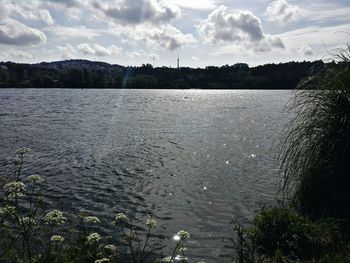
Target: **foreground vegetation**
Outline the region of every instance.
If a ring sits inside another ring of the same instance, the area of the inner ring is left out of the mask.
[[[277,206],[275,207],[265,207],[260,210],[252,222],[243,222],[236,219],[232,221],[233,229],[236,235],[231,240],[236,251],[235,262],[246,263],[253,263],[257,262],[266,263],[281,263],[306,262],[304,263],[325,262],[333,263],[350,262],[350,232],[349,221],[332,219],[331,218],[314,221],[310,220],[302,214],[290,207]]]
[[[43,190],[44,178],[38,175],[31,175],[24,178],[21,172],[25,154],[30,150],[26,148],[21,148],[16,151],[14,162],[15,170],[13,175],[1,180],[0,211],[0,263],[105,263],[130,262],[134,263],[151,262],[187,262],[185,242],[191,235],[182,229],[173,238],[175,242],[173,249],[168,251],[168,256],[163,256],[163,247],[152,245],[153,232],[158,223],[152,218],[148,218],[145,222],[146,234],[141,236],[138,229],[134,226],[129,218],[123,213],[118,213],[113,222],[115,229],[115,236],[119,238],[119,243],[110,237],[104,237],[98,233],[99,217],[81,214],[68,220],[66,215],[61,211],[56,209],[44,212],[42,204],[44,199]]]
[[[261,209],[253,221],[245,224],[237,220],[233,221],[234,230],[236,234],[232,241],[237,252],[236,261],[242,262],[350,262],[350,144],[350,46],[345,50],[337,50],[335,56],[338,60],[340,67],[329,64],[321,68],[313,75],[301,82],[297,91],[290,105],[291,113],[295,116],[290,123],[284,138],[281,142],[280,156],[282,167],[281,191],[285,198],[273,207],[266,207]]]

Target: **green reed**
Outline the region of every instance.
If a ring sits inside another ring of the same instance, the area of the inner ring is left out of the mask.
[[[349,218],[350,214],[349,204],[350,200],[350,92],[350,45],[344,50],[336,50],[334,57],[338,61],[326,64],[301,83],[290,104],[289,109],[295,117],[291,121],[280,147],[280,158],[282,162],[283,179],[281,189],[293,202],[300,211],[312,218],[317,219],[324,217]]]

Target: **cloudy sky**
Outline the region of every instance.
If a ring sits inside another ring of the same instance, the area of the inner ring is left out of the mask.
[[[245,62],[252,66],[265,63],[322,59],[334,48],[341,47],[350,41],[350,0],[171,0],[51,0],[47,1],[35,0],[0,0],[0,61],[32,62],[51,61],[76,58],[95,60],[124,65],[140,65],[144,63],[150,63],[156,66],[175,66],[179,54],[182,66],[199,67]]]

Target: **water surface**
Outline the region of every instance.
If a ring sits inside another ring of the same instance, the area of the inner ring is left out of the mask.
[[[124,212],[134,219],[135,224],[141,226],[148,215],[153,215],[158,222],[158,240],[172,245],[171,236],[179,230],[186,229],[192,234],[188,245],[190,257],[197,260],[202,259],[208,262],[227,262],[225,256],[232,253],[223,237],[230,235],[229,221],[235,216],[252,216],[261,203],[271,203],[276,193],[278,172],[273,146],[281,132],[286,119],[283,110],[291,95],[290,91],[136,90],[42,90],[32,89],[22,90],[0,90],[0,165],[4,164],[18,147],[25,146],[31,148],[24,169],[24,174],[37,173],[46,177],[49,201],[46,205],[74,213],[81,211],[99,216],[102,220],[101,233],[110,234],[111,222],[116,213]],[[1,166],[0,177],[9,171],[7,167]]]

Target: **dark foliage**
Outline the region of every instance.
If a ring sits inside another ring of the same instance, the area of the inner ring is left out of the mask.
[[[347,221],[324,220],[316,222],[311,221],[301,214],[289,207],[266,207],[261,209],[251,223],[243,223],[237,220],[231,221],[235,235],[231,240],[236,253],[235,262],[244,263],[270,263],[305,262],[349,262],[348,243],[349,245],[348,235],[349,231],[345,229],[347,224]]]
[[[310,62],[293,62],[277,64],[268,64],[251,68],[247,64],[239,63],[231,66],[227,65],[220,67],[209,66],[204,69],[198,68],[174,68],[162,67],[154,68],[149,63],[140,67],[126,67],[99,62],[94,62],[83,60],[68,60],[68,61],[34,64],[19,64],[10,62],[0,63],[0,87],[7,87],[64,88],[126,88],[187,89],[191,88],[210,89],[292,89],[318,65],[324,65],[322,61]]]
[[[349,61],[350,49],[337,54],[342,58],[342,62],[337,64],[333,63],[328,64],[311,77],[302,82],[299,87],[304,90],[297,91],[291,105],[291,110],[295,115],[289,126],[286,136],[281,145],[281,156],[284,175],[282,190],[293,199],[294,203],[299,210],[313,219],[319,219],[323,217],[331,217],[349,219],[350,215],[350,111],[350,66]]]
[[[341,240],[335,224],[325,222],[319,223],[312,223],[307,219],[299,214],[289,209],[283,208],[266,208],[261,210],[257,217],[254,219],[252,231],[252,240],[256,247],[257,253],[265,255],[274,256],[278,250],[283,255],[296,259],[308,259],[319,258],[323,255],[331,252],[335,249],[337,244]]]

